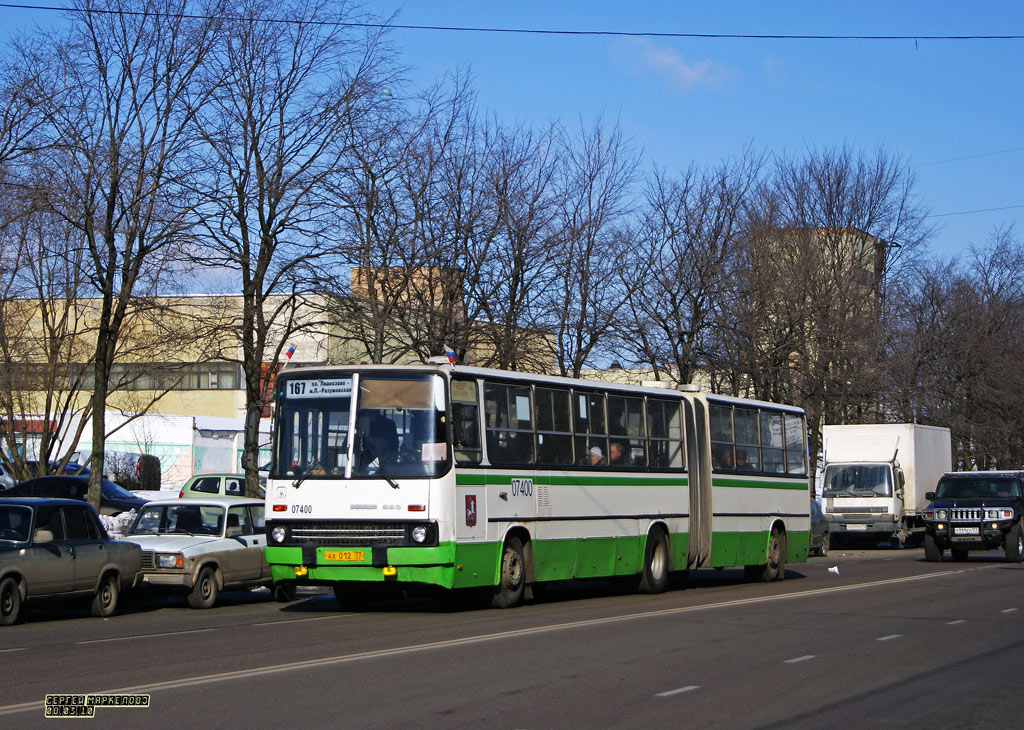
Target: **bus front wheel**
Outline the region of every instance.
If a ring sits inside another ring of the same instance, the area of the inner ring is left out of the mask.
[[[506,541],[503,549],[499,582],[492,597],[491,605],[496,608],[508,608],[516,606],[522,601],[525,585],[525,562],[523,546],[521,540],[516,537],[511,537]]]

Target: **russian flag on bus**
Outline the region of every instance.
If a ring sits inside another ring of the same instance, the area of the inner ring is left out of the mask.
[[[287,358],[290,360],[292,357],[296,349],[294,345],[293,345],[288,348],[288,349],[286,353]]]
[[[446,345],[445,346],[445,354],[448,359],[450,364],[454,365],[456,361],[456,355],[453,349]]]

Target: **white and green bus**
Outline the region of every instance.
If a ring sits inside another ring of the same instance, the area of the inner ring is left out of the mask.
[[[331,585],[343,606],[356,606],[383,589],[414,585],[488,589],[495,607],[513,606],[549,581],[618,577],[635,581],[638,591],[664,591],[670,571],[744,566],[749,578],[782,580],[786,563],[806,560],[810,522],[805,417],[800,408],[704,393],[695,388],[680,391],[433,363],[423,365],[328,367],[287,370],[277,377],[274,441],[266,500],[267,560],[281,596],[297,585]]]

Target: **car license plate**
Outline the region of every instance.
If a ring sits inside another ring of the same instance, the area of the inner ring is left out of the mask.
[[[954,527],[954,535],[979,535],[979,527]]]
[[[324,559],[327,561],[354,562],[365,562],[365,551],[359,550],[333,551],[329,550],[324,552]]]
[[[849,531],[867,531],[867,525],[863,524],[848,524],[845,528]]]

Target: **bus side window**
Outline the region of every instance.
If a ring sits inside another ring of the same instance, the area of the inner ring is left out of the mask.
[[[453,444],[456,461],[465,464],[478,464],[481,460],[481,454],[479,434],[478,409],[477,404],[452,403],[453,425]]]

